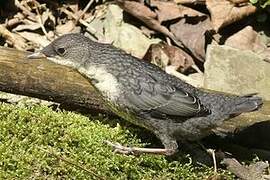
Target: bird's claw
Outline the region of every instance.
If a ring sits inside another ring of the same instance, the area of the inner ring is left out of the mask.
[[[136,155],[135,150],[132,149],[132,147],[128,147],[124,146],[119,143],[113,143],[109,141],[105,140],[104,142],[108,145],[112,147],[113,147],[114,151],[113,152],[121,154],[130,155]]]

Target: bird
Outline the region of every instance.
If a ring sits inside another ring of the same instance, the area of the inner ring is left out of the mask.
[[[206,90],[197,88],[172,75],[168,74],[160,68],[150,63],[137,58],[110,44],[105,44],[93,41],[79,33],[72,33],[58,37],[47,46],[40,51],[32,54],[27,57],[30,59],[44,57],[57,64],[70,67],[78,72],[92,84],[95,90],[99,93],[105,104],[112,112],[124,119],[136,125],[147,129],[155,135],[163,144],[164,148],[149,148],[127,147],[120,144],[107,141],[106,142],[121,153],[128,154],[150,153],[166,155],[170,156],[176,153],[181,142],[188,142],[197,141],[213,133],[213,129],[220,125],[226,120],[245,112],[257,111],[263,104],[262,98],[254,94],[241,96],[224,94],[219,92],[210,92]]]

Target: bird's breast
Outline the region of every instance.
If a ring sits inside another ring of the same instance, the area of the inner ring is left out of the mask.
[[[104,97],[109,99],[110,101],[114,101],[118,99],[121,93],[121,88],[119,83],[116,77],[108,71],[107,72],[106,67],[102,66],[98,66],[92,65],[94,66],[85,67],[81,67],[77,70],[81,73],[87,77],[88,77],[92,84]]]

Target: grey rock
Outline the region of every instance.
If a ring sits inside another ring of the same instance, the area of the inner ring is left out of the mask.
[[[137,57],[142,58],[151,44],[160,42],[160,39],[150,39],[144,35],[140,29],[134,26],[124,22],[123,17],[123,10],[119,6],[115,5],[109,5],[105,8],[104,13],[93,20],[89,22],[89,28],[95,29],[96,35],[100,41],[111,42],[115,46],[126,51],[127,52]]]
[[[205,66],[205,70],[204,83],[203,87],[207,89],[224,92],[230,93],[238,95],[243,95],[251,93],[257,93],[266,100],[270,100],[270,63],[264,61],[262,57],[251,51],[247,50],[240,50],[232,48],[227,46],[209,45],[207,51]]]

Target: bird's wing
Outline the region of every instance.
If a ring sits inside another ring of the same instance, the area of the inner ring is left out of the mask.
[[[154,111],[165,115],[174,116],[180,116],[184,117],[193,116],[202,111],[204,109],[200,103],[199,99],[191,95],[183,90],[176,87],[167,83],[157,81],[152,75],[148,74],[148,75],[141,76],[132,82],[130,84],[132,90],[126,94],[126,98],[130,104],[136,109],[140,111]]]

